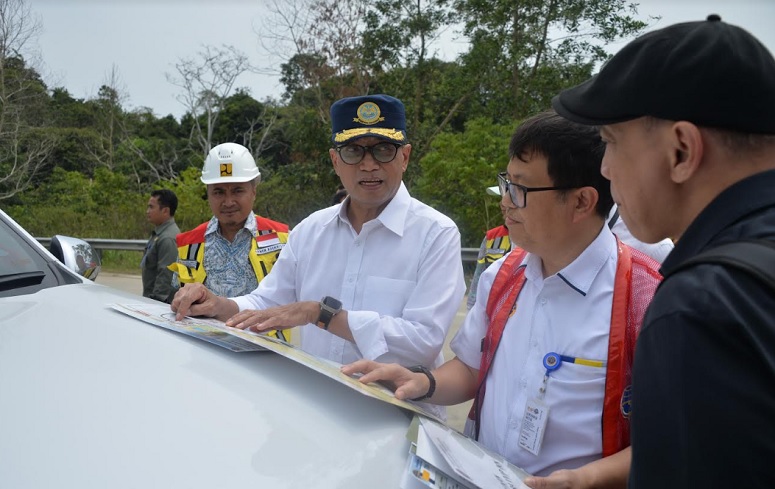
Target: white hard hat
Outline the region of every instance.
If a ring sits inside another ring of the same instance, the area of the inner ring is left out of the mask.
[[[260,176],[260,172],[250,151],[244,146],[234,143],[223,143],[213,148],[206,157],[202,171],[201,181],[206,184],[248,182]]]
[[[486,190],[487,194],[495,196],[500,196],[500,187],[498,186],[491,186],[493,187],[488,187]]]

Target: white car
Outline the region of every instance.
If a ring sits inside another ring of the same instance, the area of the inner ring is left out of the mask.
[[[406,435],[412,415],[397,407],[362,395],[300,364],[271,352],[235,353],[209,343],[135,320],[111,309],[105,304],[153,301],[92,283],[72,272],[0,210],[0,488],[279,488],[397,488],[410,450]],[[87,257],[85,273],[95,273],[95,263],[87,263],[93,252],[86,243],[59,239],[66,262],[79,254]]]

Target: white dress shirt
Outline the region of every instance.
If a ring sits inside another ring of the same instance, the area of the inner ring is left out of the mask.
[[[606,367],[595,367],[564,362],[550,374],[543,401],[550,409],[542,447],[537,456],[518,446],[526,403],[539,395],[546,371],[543,365],[543,356],[550,352],[591,360],[607,360],[614,283],[617,260],[616,239],[606,225],[597,237],[570,265],[553,275],[543,279],[540,258],[529,253],[524,260],[526,281],[517,301],[516,312],[509,318],[486,380],[486,391],[482,409],[479,441],[489,448],[501,454],[514,464],[534,474],[545,475],[562,468],[575,468],[602,457],[601,421],[605,387]],[[480,345],[487,331],[486,304],[495,277],[503,262],[503,258],[488,268],[480,278],[477,301],[450,346],[461,361],[478,370],[481,358]]]
[[[251,294],[234,298],[240,309],[260,309],[301,301],[320,301],[325,295],[340,299],[348,315],[349,327],[355,340],[354,344],[313,325],[301,326],[301,348],[314,355],[345,364],[363,358],[411,366],[421,364],[429,368],[438,366],[444,361],[441,351],[447,332],[465,293],[459,230],[452,220],[430,207],[411,197],[402,182],[396,195],[377,218],[365,223],[357,234],[346,216],[346,202],[315,212],[295,227],[272,270]]]
[[[661,264],[674,247],[674,243],[669,239],[664,239],[656,243],[646,243],[637,239],[632,235],[621,216],[618,216],[611,227],[611,222],[617,210],[617,205],[614,205],[608,215],[607,221],[612,231],[622,242],[639,251],[649,256],[656,261]]]

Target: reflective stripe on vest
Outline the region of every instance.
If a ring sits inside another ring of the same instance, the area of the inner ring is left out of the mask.
[[[282,248],[288,240],[288,227],[281,223],[264,218],[256,216],[257,232],[256,238],[252,240],[248,258],[259,283],[272,269]],[[206,273],[204,265],[205,235],[208,223],[206,222],[185,233],[178,234],[176,238],[178,249],[178,261],[168,266],[170,270],[177,273],[181,284],[190,283],[205,283]],[[269,336],[277,336],[287,342],[291,336],[283,332],[278,333],[273,330]]]

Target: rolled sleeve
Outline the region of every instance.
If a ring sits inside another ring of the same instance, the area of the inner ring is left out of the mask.
[[[347,316],[349,327],[358,348],[364,358],[374,361],[389,351],[388,343],[386,339],[382,328],[380,324],[381,320],[379,313],[371,311],[348,311]]]

